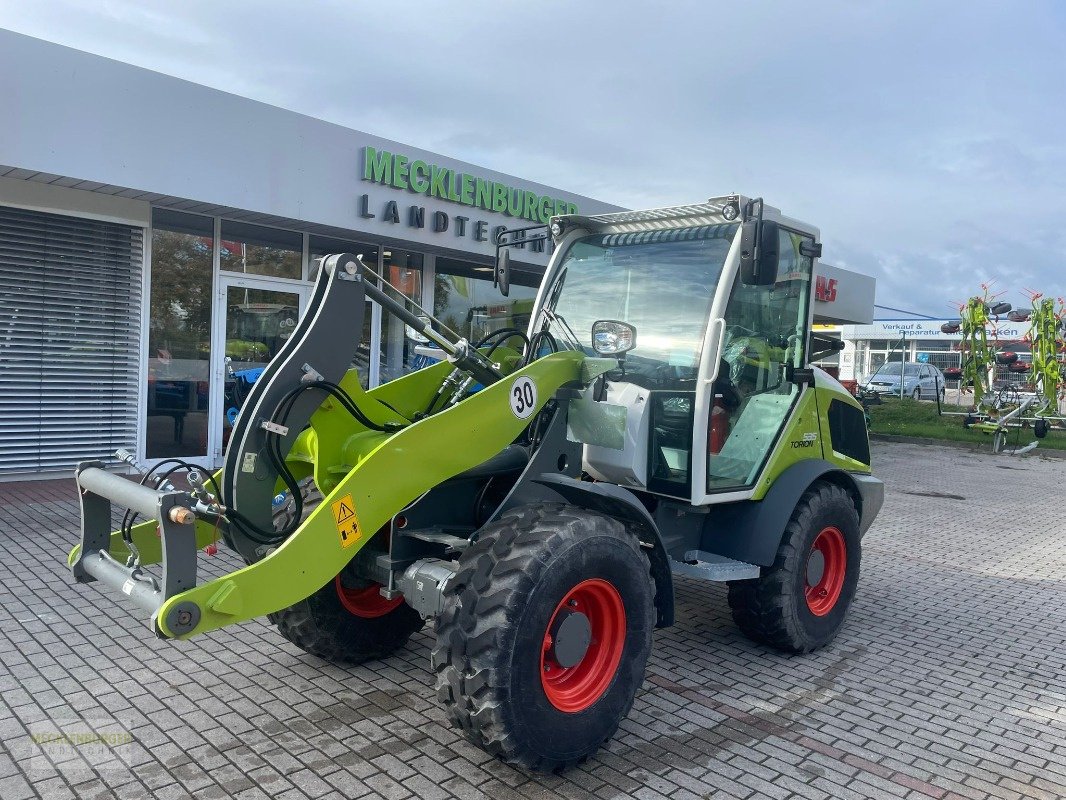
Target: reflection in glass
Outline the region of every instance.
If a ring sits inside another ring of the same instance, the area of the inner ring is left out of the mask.
[[[616,235],[593,235],[577,240],[569,250],[548,294],[552,310],[564,321],[550,329],[558,340],[574,336],[586,352],[592,355],[591,332],[594,321],[608,318],[628,323],[636,328],[636,346],[626,357],[626,380],[649,389],[693,389],[712,301],[722,268],[738,225],[719,225],[693,231],[657,231],[655,237]]]
[[[801,253],[801,244],[809,237],[781,229],[779,242],[780,262],[777,283],[771,286],[747,286],[738,280],[734,283],[725,316],[726,330],[722,353],[723,367],[715,386],[719,396],[709,424],[714,425],[714,411],[725,412],[728,432],[720,449],[711,448],[708,454],[707,491],[726,490],[749,486],[755,481],[791,411],[801,388],[790,380],[788,368],[804,365],[812,260]]]
[[[266,366],[277,354],[295,330],[299,317],[299,296],[295,293],[230,286],[226,298],[226,374],[224,388],[224,407],[222,435],[223,447],[227,444],[230,430],[239,410]]]
[[[210,338],[212,294],[212,261],[213,221],[209,218],[157,209],[153,215],[148,355],[146,458],[207,456]]]
[[[525,333],[528,327],[539,280],[538,275],[512,270],[509,296],[505,298],[492,283],[492,267],[475,265],[438,257],[434,294],[434,315],[455,332],[475,343],[491,332],[505,328],[515,328]],[[511,346],[521,346],[517,339],[507,344]]]
[[[386,313],[382,315],[381,350],[381,383],[392,380],[426,365],[428,361],[416,352],[416,347],[428,345],[428,341],[394,316]],[[392,287],[405,297],[421,305],[421,294],[423,258],[421,254],[393,249],[384,252],[384,277]],[[398,299],[396,292],[389,291],[391,297]]]
[[[220,265],[222,270],[248,274],[297,279],[302,278],[302,234],[294,232],[226,220],[221,222]]]

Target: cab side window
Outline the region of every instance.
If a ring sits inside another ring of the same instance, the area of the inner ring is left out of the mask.
[[[777,282],[772,286],[745,286],[737,277],[725,315],[726,335],[708,430],[708,491],[744,489],[753,484],[789,416],[800,389],[788,379],[789,367],[803,367],[805,359],[806,334],[813,259],[800,253],[800,245],[811,237],[782,229],[780,233],[780,262]]]

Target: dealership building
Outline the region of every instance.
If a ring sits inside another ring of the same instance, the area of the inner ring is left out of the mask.
[[[219,461],[235,399],[227,396],[227,376],[270,359],[294,325],[312,289],[314,259],[330,252],[360,253],[391,284],[463,335],[474,338],[505,324],[525,325],[548,255],[543,241],[513,252],[511,293],[505,299],[491,284],[496,231],[539,224],[558,213],[604,213],[619,207],[164,75],[7,31],[0,31],[0,99],[6,112],[0,138],[0,477],[52,471],[125,447],[145,461],[177,456],[211,466]],[[357,362],[369,386],[411,370],[417,356],[404,328],[372,303],[366,312]]]
[[[958,321],[954,319],[897,319],[875,320],[869,324],[834,325],[826,324],[815,326],[815,332],[821,335],[843,340],[843,349],[838,353],[823,360],[820,364],[842,380],[861,380],[873,374],[885,363],[901,361],[932,364],[942,370],[961,365],[962,333],[945,333],[941,328],[945,323]],[[1028,360],[1028,346],[1022,341],[1029,329],[1029,322],[1020,323],[1003,320],[987,325],[986,334],[990,342],[996,342],[1017,352],[1023,361]],[[998,370],[1006,377],[1006,367]]]
[[[67,474],[76,462],[125,448],[143,462],[177,458],[217,467],[239,402],[240,376],[270,360],[294,327],[310,295],[317,257],[338,251],[359,254],[387,282],[468,339],[505,326],[526,327],[551,243],[533,242],[512,251],[511,291],[506,299],[491,283],[497,232],[545,223],[556,213],[598,214],[624,208],[81,51],[0,30],[0,97],[6,114],[0,137],[0,480],[45,473]],[[356,362],[366,386],[376,386],[423,364],[411,332],[368,300]],[[812,312],[816,323],[870,322],[874,280],[820,262]]]

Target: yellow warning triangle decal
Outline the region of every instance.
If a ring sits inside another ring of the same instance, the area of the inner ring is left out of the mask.
[[[336,521],[340,523],[344,522],[353,517],[354,517],[354,512],[347,504],[342,501],[339,505]]]

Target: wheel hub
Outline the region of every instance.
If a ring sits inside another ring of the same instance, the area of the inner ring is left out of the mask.
[[[402,595],[398,595],[390,600],[381,595],[381,584],[374,583],[358,588],[351,588],[344,585],[341,574],[335,578],[335,587],[342,606],[350,613],[358,617],[369,619],[380,617],[388,614],[404,602]]]
[[[812,550],[807,563],[806,576],[808,586],[817,586],[822,579],[825,569],[825,558],[821,550]]]
[[[594,705],[608,689],[620,664],[626,639],[626,617],[621,595],[610,582],[595,577],[580,582],[564,596],[557,605],[544,633],[540,658],[541,684],[547,699],[557,710],[569,713],[578,713]]]
[[[847,569],[847,550],[843,533],[836,527],[828,526],[819,533],[812,544],[806,564],[804,594],[808,609],[816,616],[824,616],[830,613],[835,606],[842,590]]]
[[[549,653],[559,666],[567,669],[576,666],[584,657],[591,642],[592,628],[588,617],[582,612],[563,609],[557,616],[550,633],[552,643]]]

